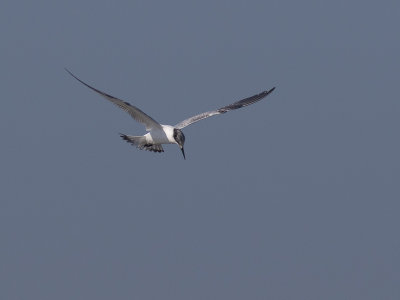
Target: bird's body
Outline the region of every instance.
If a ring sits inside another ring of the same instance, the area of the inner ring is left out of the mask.
[[[162,125],[162,130],[156,129],[152,130],[143,136],[146,138],[146,142],[154,144],[172,144],[176,143],[176,142],[174,138],[174,127],[173,127],[169,125]]]
[[[89,88],[98,93],[128,113],[137,121],[143,124],[148,132],[148,133],[142,136],[132,136],[123,134],[119,134],[124,140],[140,149],[156,152],[164,152],[162,144],[177,144],[180,148],[185,159],[185,154],[183,146],[185,141],[185,137],[181,129],[189,125],[209,117],[220,114],[246,106],[250,105],[262,99],[271,93],[275,88],[275,87],[271,89],[250,97],[241,100],[216,110],[199,114],[184,120],[174,126],[168,125],[162,125],[146,114],[138,108],[124,101],[114,97],[95,88],[82,81],[68,70],[66,69],[67,72],[77,80]]]

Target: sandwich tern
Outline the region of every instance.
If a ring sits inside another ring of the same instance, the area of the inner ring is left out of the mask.
[[[91,86],[80,79],[67,69],[65,69],[69,74],[81,83],[99,94],[125,111],[134,119],[144,125],[146,130],[148,133],[142,136],[135,136],[120,134],[121,138],[140,149],[156,152],[165,152],[161,144],[177,144],[181,150],[181,151],[185,160],[184,144],[185,138],[182,129],[196,122],[215,115],[223,114],[229,111],[241,108],[250,105],[259,101],[274,91],[275,87],[252,96],[238,101],[231,104],[212,111],[201,113],[184,120],[173,126],[160,124],[151,117],[138,108],[126,102],[99,90]]]

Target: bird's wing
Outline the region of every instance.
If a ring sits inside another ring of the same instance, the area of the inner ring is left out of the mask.
[[[128,113],[132,118],[141,123],[145,125],[147,132],[154,128],[162,128],[162,126],[156,121],[138,108],[124,101],[114,97],[95,88],[84,82],[72,73],[67,69],[65,69],[70,75],[83,84],[89,88],[103,96],[105,98],[113,103]]]
[[[259,101],[271,93],[275,88],[274,86],[272,89],[268,90],[252,96],[233,103],[213,111],[205,112],[191,117],[175,125],[176,128],[181,129],[187,126],[206,118],[216,115],[222,114],[232,110],[238,109],[246,106],[250,105]]]

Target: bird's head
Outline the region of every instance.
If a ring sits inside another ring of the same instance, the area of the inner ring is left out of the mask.
[[[184,159],[185,159],[184,145],[185,141],[185,137],[183,133],[180,129],[174,128],[173,136],[177,144],[180,148],[182,152]]]

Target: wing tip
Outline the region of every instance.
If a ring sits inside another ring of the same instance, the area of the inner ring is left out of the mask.
[[[267,91],[268,94],[272,92],[276,89],[275,85],[274,87]]]
[[[75,77],[74,75],[68,68],[64,67],[64,70],[72,76]]]

